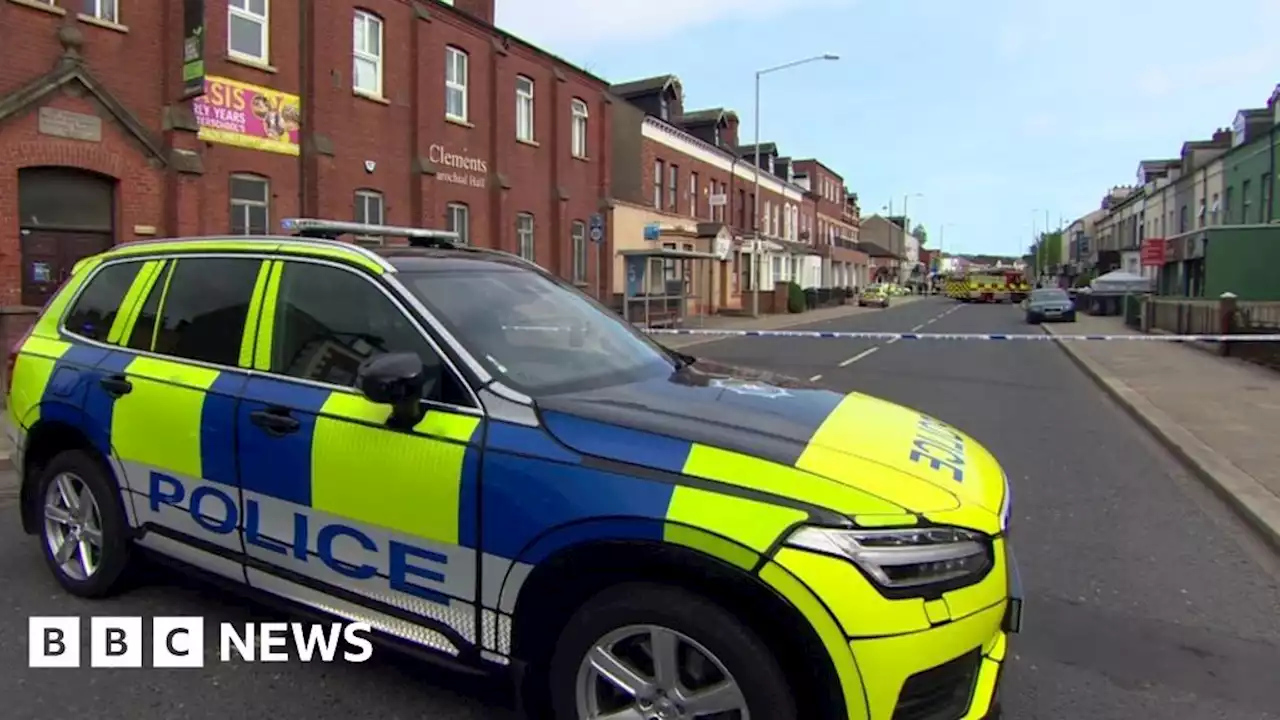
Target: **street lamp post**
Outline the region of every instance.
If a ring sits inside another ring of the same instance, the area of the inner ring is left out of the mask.
[[[761,164],[760,131],[761,77],[767,74],[818,61],[834,61],[840,58],[835,54],[823,54],[760,70],[755,73],[754,102],[754,173],[752,211],[753,228],[752,251],[752,317],[759,316],[759,300],[761,242],[760,229],[760,186]]]

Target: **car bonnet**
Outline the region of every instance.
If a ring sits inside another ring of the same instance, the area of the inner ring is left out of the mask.
[[[1004,499],[1004,478],[997,462],[985,448],[953,427],[908,408],[859,393],[840,394],[790,377],[701,362],[666,377],[538,400],[547,430],[577,452],[689,474],[691,467],[714,455],[727,467],[743,456],[760,461],[749,477],[727,478],[727,482],[792,497],[843,512],[851,510],[822,500],[832,494],[806,491],[800,483],[770,482],[765,465],[781,465],[801,471],[791,477],[818,478],[917,513],[948,512],[964,505],[974,505],[998,514]],[[662,439],[663,452],[643,450],[653,435]],[[624,439],[616,433],[619,427],[636,433]]]

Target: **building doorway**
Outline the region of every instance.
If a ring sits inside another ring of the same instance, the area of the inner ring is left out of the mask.
[[[43,306],[67,278],[76,262],[85,257],[104,251],[114,244],[114,203],[115,181],[108,177],[75,168],[59,167],[34,167],[19,170],[19,217],[21,264],[21,302],[28,306]]]

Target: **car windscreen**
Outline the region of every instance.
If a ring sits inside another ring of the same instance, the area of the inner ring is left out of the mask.
[[[400,272],[397,276],[490,374],[512,388],[534,397],[622,384],[665,375],[677,369],[674,358],[618,316],[581,293],[531,269],[488,262],[476,262],[469,268],[452,262],[447,270],[417,270]]]
[[[1032,302],[1038,302],[1047,301],[1051,302],[1060,301],[1064,302],[1069,300],[1069,295],[1064,291],[1060,289],[1041,289],[1032,292],[1030,298]]]

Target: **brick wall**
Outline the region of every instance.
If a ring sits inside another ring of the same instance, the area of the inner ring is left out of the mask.
[[[229,231],[229,176],[235,172],[257,175],[270,180],[270,223],[295,215],[353,219],[356,190],[369,189],[383,193],[388,224],[443,226],[448,202],[469,206],[473,244],[516,251],[515,216],[523,211],[535,216],[536,261],[566,277],[572,269],[570,226],[574,220],[586,222],[610,194],[611,137],[604,82],[559,62],[461,11],[492,16],[492,0],[458,1],[459,10],[395,0],[364,0],[358,5],[383,19],[383,94],[379,99],[357,95],[352,88],[352,20],[355,4],[347,0],[320,3],[280,0],[272,2],[269,54],[266,64],[236,62],[228,57],[226,0],[207,1],[206,57],[207,73],[302,96],[301,153],[298,157],[199,141],[191,124],[189,107],[179,102],[182,2],[136,0],[123,4],[120,27],[69,20],[82,36],[85,67],[128,112],[138,118],[161,152],[151,153],[95,100],[59,91],[38,103],[104,117],[102,142],[54,139],[37,133],[36,105],[0,122],[0,303],[15,303],[20,285],[16,188],[19,168],[56,163],[98,172],[117,179],[116,241],[132,240],[134,226],[155,226],[161,235],[215,234]],[[22,57],[22,62],[0,62],[0,96],[53,68],[62,50],[57,33],[66,16],[1,0],[0,44],[7,59]],[[445,120],[445,46],[461,47],[469,56],[468,123]],[[445,182],[431,158],[445,152],[484,159],[483,188]],[[515,76],[524,74],[535,82],[535,144],[522,144],[515,139]],[[589,106],[587,159],[570,154],[571,100],[576,97]],[[173,148],[191,151],[199,162],[183,171],[168,161]],[[596,287],[594,267],[587,286]]]

